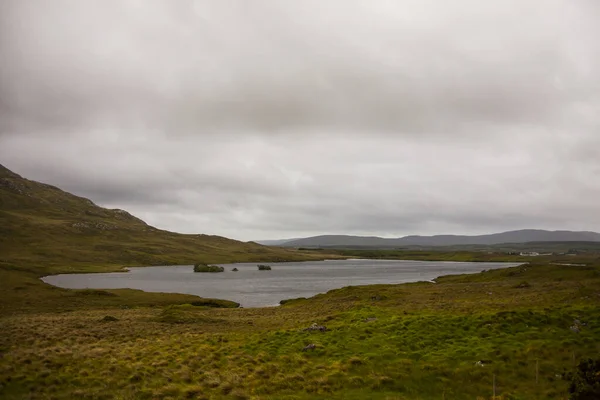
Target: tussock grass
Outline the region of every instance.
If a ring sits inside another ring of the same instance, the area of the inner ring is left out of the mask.
[[[506,399],[565,399],[567,384],[560,376],[581,358],[597,355],[600,350],[600,280],[597,266],[571,267],[540,265],[489,271],[480,274],[442,277],[435,284],[383,285],[344,288],[276,308],[250,309],[209,308],[186,305],[81,310],[57,313],[27,313],[3,317],[0,341],[0,396],[4,399],[118,398],[295,399],[392,399],[460,399],[491,398],[492,381],[495,374],[498,398]],[[569,329],[575,319],[585,324],[578,334]],[[305,331],[313,323],[327,326],[327,331]],[[317,345],[313,351],[301,351],[309,342]],[[524,280],[532,284],[525,290],[517,286]],[[100,322],[108,314],[117,320]],[[81,296],[93,302],[96,295]]]

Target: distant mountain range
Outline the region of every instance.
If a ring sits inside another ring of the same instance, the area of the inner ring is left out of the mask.
[[[290,242],[298,240],[302,240],[302,238],[292,238],[288,239],[268,240],[255,240],[254,242],[262,245],[271,246],[280,246],[288,242]]]
[[[355,247],[378,248],[396,248],[418,246],[428,247],[445,246],[478,245],[494,245],[508,243],[546,242],[600,242],[600,233],[587,231],[569,231],[563,230],[553,231],[533,229],[525,229],[498,233],[472,236],[464,235],[445,235],[423,236],[414,235],[397,238],[384,238],[373,236],[325,235],[296,239],[264,241],[259,241],[259,243],[272,246],[314,248],[336,248]]]

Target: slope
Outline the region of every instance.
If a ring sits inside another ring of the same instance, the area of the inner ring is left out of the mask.
[[[284,249],[269,248],[252,242],[245,243],[217,236],[181,234],[158,229],[122,210],[101,208],[88,199],[73,195],[53,186],[25,179],[0,165],[0,265],[10,265],[22,267],[42,273],[90,270],[100,265],[159,265],[182,264],[198,262],[273,261],[296,260],[315,257]]]

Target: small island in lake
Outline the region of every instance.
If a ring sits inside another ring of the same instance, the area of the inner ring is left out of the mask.
[[[272,269],[271,266],[267,265],[257,265],[259,271],[260,270],[270,270]]]
[[[215,265],[209,265],[201,263],[198,263],[194,265],[194,272],[224,272],[224,267],[222,267]]]
[[[235,266],[232,270],[233,272],[237,272],[238,270]]]

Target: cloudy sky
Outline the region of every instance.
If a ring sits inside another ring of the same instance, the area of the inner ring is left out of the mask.
[[[25,177],[51,183],[107,207],[126,209],[155,226],[180,232],[216,234],[243,240],[285,238],[332,233],[392,236],[444,233],[476,234],[523,228],[600,230],[600,3],[596,0],[453,0],[336,0],[62,1],[4,0],[0,6],[0,163]]]

